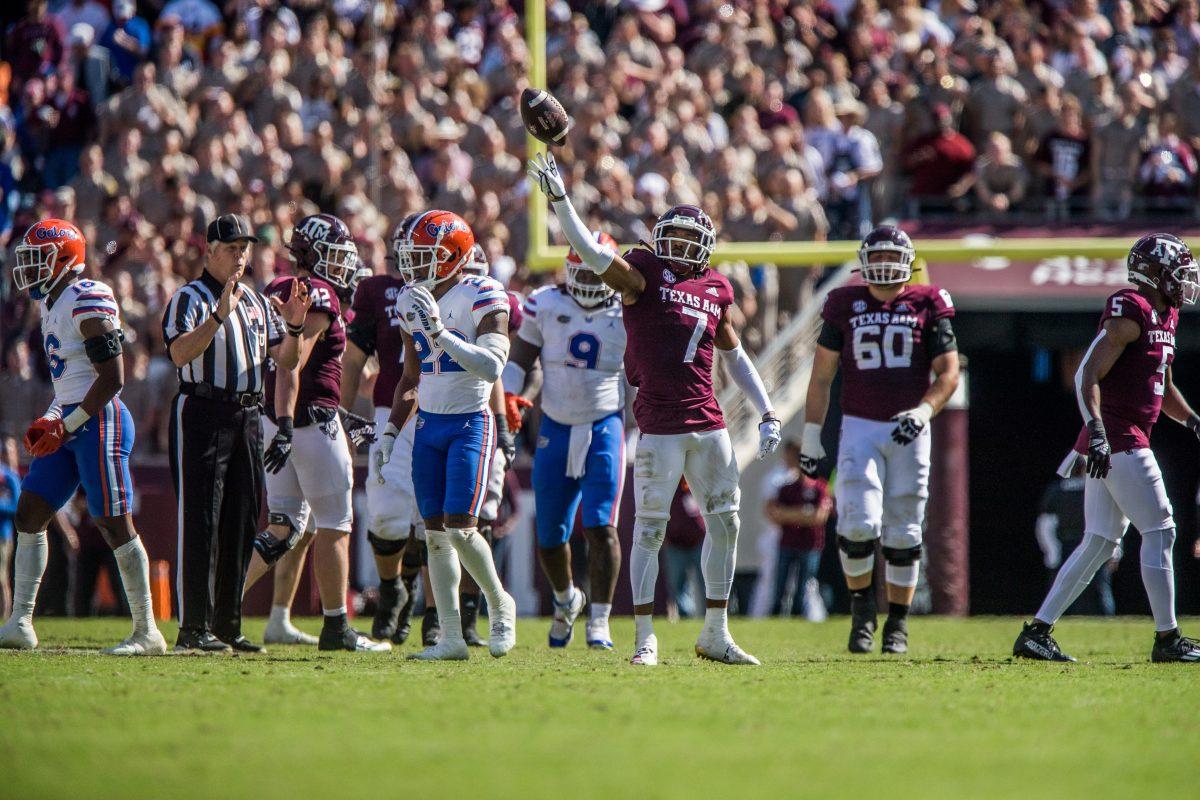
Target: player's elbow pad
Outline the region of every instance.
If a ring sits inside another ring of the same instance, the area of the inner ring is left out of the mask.
[[[772,409],[770,400],[765,387],[758,372],[750,358],[740,344],[732,350],[719,350],[732,379],[737,386],[749,399],[760,415],[764,415]]]

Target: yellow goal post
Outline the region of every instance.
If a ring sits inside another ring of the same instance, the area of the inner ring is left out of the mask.
[[[919,257],[926,262],[958,262],[990,257],[1001,257],[1020,260],[1037,260],[1061,256],[1113,259],[1126,257],[1131,238],[998,238],[977,235],[958,239],[918,239],[914,241]],[[743,261],[749,263],[770,263],[783,267],[802,267],[842,263],[854,258],[859,246],[858,241],[801,242],[761,242],[729,242],[718,244],[713,261]],[[546,221],[548,208],[544,195],[534,187],[529,193],[527,266],[536,272],[560,269],[568,250],[565,246],[554,246],[549,243]],[[546,0],[527,0],[525,20],[526,40],[529,53],[528,79],[533,87],[547,88],[545,25]],[[546,146],[527,134],[527,156],[546,151]]]

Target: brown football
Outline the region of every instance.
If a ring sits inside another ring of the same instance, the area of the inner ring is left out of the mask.
[[[520,111],[523,123],[529,134],[543,143],[553,146],[562,144],[570,127],[570,119],[559,101],[547,91],[530,87],[523,91],[520,101]]]

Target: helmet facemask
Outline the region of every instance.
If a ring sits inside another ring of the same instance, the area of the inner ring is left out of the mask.
[[[892,285],[905,283],[911,279],[913,263],[915,259],[915,251],[903,249],[891,243],[877,245],[861,247],[858,255],[861,275],[866,283],[876,285]],[[871,256],[885,253],[894,254],[894,258],[872,260]]]
[[[654,228],[653,233],[655,253],[659,258],[685,267],[684,271],[698,273],[707,268],[715,246],[715,233],[689,217],[675,216],[658,221]]]
[[[1200,297],[1200,269],[1194,261],[1179,265],[1169,272],[1164,266],[1160,280],[1161,289],[1173,306],[1194,305]]]
[[[13,280],[15,288],[21,291],[36,289],[41,287],[53,276],[53,268],[58,252],[58,246],[53,243],[38,245],[22,243],[15,248],[16,265],[13,270]]]
[[[355,243],[334,243],[319,241],[312,246],[319,258],[313,268],[313,272],[336,287],[345,289],[351,286],[358,263],[358,253]]]
[[[566,266],[566,284],[568,292],[579,305],[585,308],[592,308],[607,302],[614,294],[614,290],[603,282],[601,278],[585,265],[567,260]]]
[[[429,288],[454,276],[462,265],[461,262],[443,276],[438,275],[439,266],[450,261],[452,254],[449,249],[441,245],[441,234],[433,245],[419,245],[407,238],[396,239],[394,250],[397,269],[407,285]]]

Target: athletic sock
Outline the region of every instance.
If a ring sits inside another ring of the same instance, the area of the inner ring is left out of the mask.
[[[1175,528],[1142,533],[1141,558],[1141,574],[1154,617],[1156,632],[1169,632],[1177,628],[1177,622],[1175,614],[1175,589],[1173,567],[1173,548],[1176,536]]]
[[[155,627],[153,617],[149,577],[148,557],[140,537],[135,537],[113,551],[118,565],[133,623],[135,634],[146,633]]]
[[[37,594],[48,560],[48,541],[45,531],[33,533],[18,532],[13,574],[13,603],[11,619],[31,623]]]
[[[888,619],[901,620],[907,618],[910,608],[908,604],[889,602]]]
[[[348,626],[347,610],[345,606],[335,609],[323,609],[323,625],[325,629],[340,630],[345,630]]]
[[[278,605],[272,605],[269,618],[269,624],[280,626],[285,629],[291,627],[290,612],[290,606]]]
[[[705,619],[701,635],[714,635],[724,638],[729,638],[728,621],[728,614],[727,607],[723,606],[721,607],[707,607],[705,611]]]
[[[607,623],[611,613],[612,603],[598,603],[592,602],[590,612],[590,620],[594,623],[602,622]]]
[[[489,603],[489,614],[494,609],[498,610],[504,598],[504,590],[495,566],[491,548],[476,528],[447,528],[445,533],[462,564],[477,584]],[[441,606],[440,595],[437,605]]]
[[[553,592],[555,601],[560,607],[568,607],[571,601],[574,596],[575,588],[573,584],[569,584],[568,588],[563,591],[554,590]]]
[[[461,578],[460,556],[453,545],[446,531],[428,530],[427,536],[429,572],[441,631],[442,641],[455,638],[462,639],[461,620],[458,591]]]
[[[649,614],[644,615],[634,614],[636,641],[639,646],[645,642],[648,638],[654,634],[653,625],[653,617]]]

